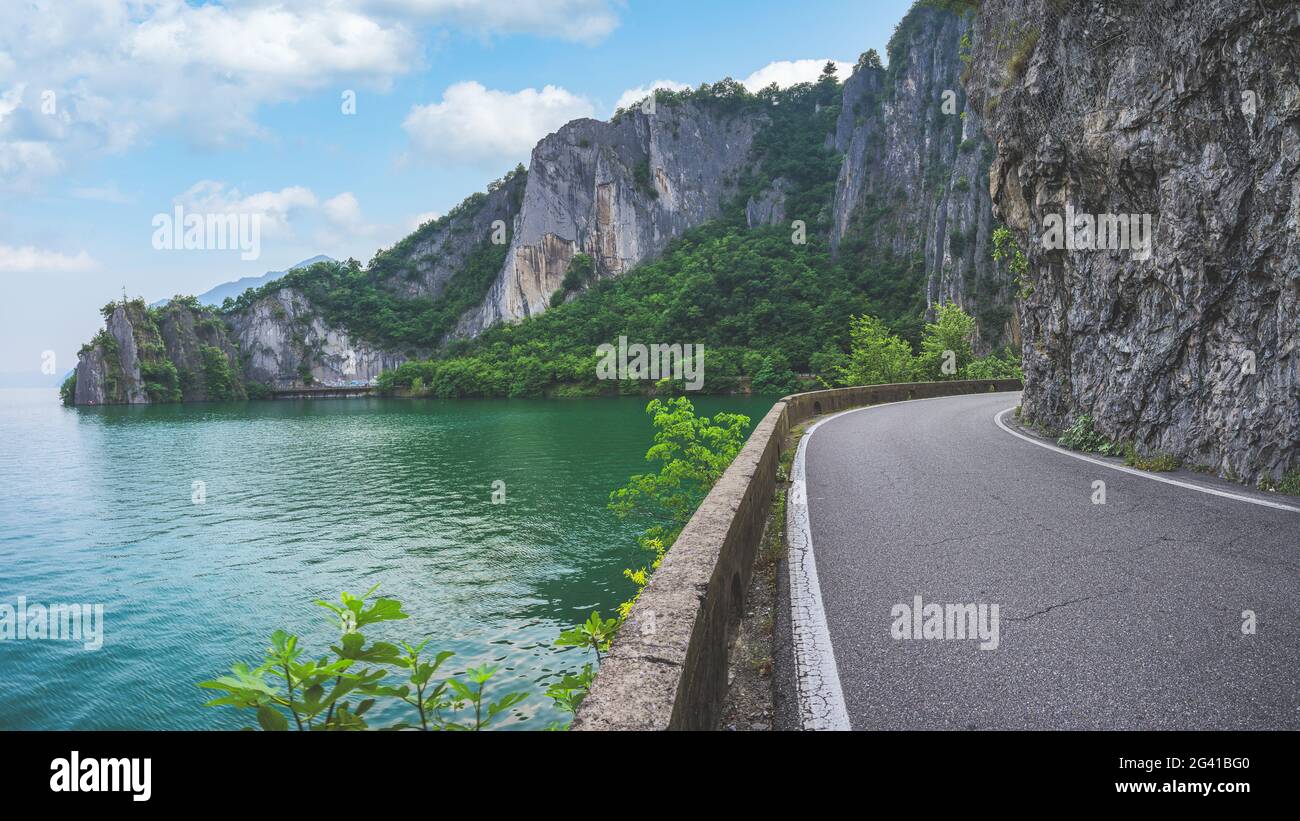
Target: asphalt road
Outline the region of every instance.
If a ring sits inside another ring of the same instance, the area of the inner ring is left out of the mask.
[[[995,414],[1018,404],[1018,394],[1006,393],[937,399],[875,407],[828,419],[805,442],[807,510],[821,601],[847,719],[853,729],[1300,729],[1300,514],[1207,494],[1084,462],[1017,438],[995,424]],[[999,605],[998,649],[982,650],[978,639],[894,639],[895,605],[912,605],[917,595],[926,603]],[[1181,472],[1179,480],[1272,501],[1296,501]],[[1243,610],[1256,614],[1255,634],[1243,634]],[[1106,482],[1106,504],[1094,504],[1096,480]]]

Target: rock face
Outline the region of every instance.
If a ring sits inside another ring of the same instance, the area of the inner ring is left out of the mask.
[[[396,249],[396,254],[406,267],[401,276],[390,277],[386,284],[389,290],[409,298],[429,297],[435,299],[442,295],[448,283],[483,242],[508,241],[509,230],[519,212],[528,175],[520,169],[508,176],[487,193],[473,196],[450,214],[448,218],[423,227],[402,242],[408,248]]]
[[[135,325],[126,305],[120,305],[107,317],[105,330],[93,344],[79,354],[75,398],[76,404],[146,404],[149,400],[144,393],[140,367],[139,349],[136,340]]]
[[[789,190],[789,183],[784,177],[774,180],[772,186],[759,195],[749,199],[746,206],[746,219],[748,227],[773,226],[784,224],[786,220],[786,201]]]
[[[215,395],[206,377],[212,361],[224,361],[237,379],[239,352],[229,338],[222,321],[210,311],[198,310],[177,301],[171,301],[161,309],[161,318],[157,324],[162,340],[166,359],[177,367],[183,401],[203,401],[232,398],[227,395]],[[219,360],[210,352],[214,349],[220,353]]]
[[[1241,479],[1277,478],[1300,463],[1300,81],[1296,74],[1300,21],[1294,2],[1214,0],[1144,2],[986,0],[982,6],[968,91],[997,149],[989,183],[999,216],[1018,234],[1030,265],[1023,311],[1025,382],[1024,412],[1031,419],[1060,429],[1081,413],[1091,413],[1103,434],[1135,443],[1140,451],[1162,451]],[[1062,248],[1048,230],[1070,214],[1149,216],[1153,230],[1149,254],[1086,235]]]
[[[477,336],[493,324],[519,321],[547,310],[576,253],[592,257],[595,279],[619,276],[660,254],[672,239],[724,213],[756,163],[755,140],[773,117],[763,108],[690,98],[655,101],[623,113],[608,122],[585,119],[570,123],[535,146],[528,170],[518,169],[375,257],[363,274],[371,285],[403,300],[441,300],[427,335],[443,342]],[[1016,342],[1019,329],[1009,309],[1014,289],[989,258],[993,206],[982,180],[992,152],[958,82],[972,17],[924,5],[909,12],[892,44],[890,71],[864,61],[844,86],[842,113],[826,144],[844,154],[837,189],[818,215],[792,215],[786,201],[799,187],[782,176],[744,204],[749,226],[778,226],[797,216],[832,228],[832,243],[839,251],[852,246],[905,259],[905,269],[924,271],[916,302],[956,301],[980,320],[980,352]],[[303,383],[365,381],[429,350],[395,350],[328,324],[306,294],[322,299],[306,280],[279,284],[241,299],[219,318],[226,326],[225,337],[184,340],[213,326],[195,316],[191,327],[179,313],[165,350],[181,375],[195,372],[194,352],[216,348],[237,363],[239,381],[257,390],[292,387]],[[126,366],[124,379],[114,381],[113,364],[91,350],[85,354],[76,401],[149,401],[149,392],[131,380],[131,346],[111,346]],[[208,398],[192,379],[183,386],[184,398]],[[122,334],[110,318],[109,336]]]
[[[986,178],[993,147],[983,132],[981,118],[968,106],[961,78],[974,31],[974,14],[960,15],[938,8],[919,6],[907,13],[890,45],[889,69],[861,62],[845,84],[841,111],[833,141],[843,158],[833,205],[832,246],[838,251],[846,242],[855,241],[900,257],[918,257],[924,268],[926,305],[953,301],[979,319],[977,347],[985,351],[1009,344],[1018,347],[1020,339],[1011,275],[993,263],[991,239],[994,221]]]
[[[541,141],[533,151],[522,201],[505,264],[482,305],[464,314],[455,335],[469,337],[498,322],[518,320],[545,311],[574,254],[586,253],[595,260],[597,277],[616,276],[662,251],[670,239],[720,214],[724,198],[735,193],[735,178],[750,159],[751,142],[765,118],[753,115],[732,116],[692,102],[635,109],[614,121],[576,120]]]
[[[230,322],[232,334],[242,354],[242,371],[247,381],[275,388],[304,383],[309,375],[312,382],[341,383],[356,381],[367,382],[385,370],[395,368],[407,360],[404,354],[382,351],[362,341],[352,339],[347,332],[327,325],[304,296],[294,288],[284,288],[260,299],[248,309],[232,316]]]
[[[75,385],[73,393],[73,403],[77,405],[106,405],[108,393],[106,383],[108,376],[108,366],[103,349],[95,345],[81,351],[75,373]]]
[[[80,351],[72,398],[75,405],[140,404],[161,401],[197,401],[244,398],[245,394],[238,372],[237,352],[227,336],[225,326],[212,310],[191,302],[173,301],[159,309],[149,309],[139,300],[106,307],[106,328]]]

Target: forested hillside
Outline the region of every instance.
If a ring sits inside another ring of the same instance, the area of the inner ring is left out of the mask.
[[[872,315],[919,352],[922,330],[941,304],[954,301],[975,317],[972,344],[983,355],[1019,345],[1012,276],[993,259],[993,224],[988,189],[981,181],[991,150],[966,107],[960,81],[974,24],[969,4],[920,0],[899,25],[884,62],[873,50],[863,54],[850,78],[838,77],[831,63],[817,82],[751,91],[731,79],[680,92],[663,91],[606,121],[575,120],[537,144],[528,169],[521,166],[363,265],[357,261],[319,263],[228,301],[220,310],[244,381],[254,393],[318,382],[379,379],[383,387],[441,396],[523,396],[613,391],[594,380],[595,347],[624,337],[645,344],[704,344],[707,390],[784,390],[799,385],[796,374],[833,374],[848,352],[851,316]],[[105,393],[89,369],[78,402],[157,401],[142,394]]]

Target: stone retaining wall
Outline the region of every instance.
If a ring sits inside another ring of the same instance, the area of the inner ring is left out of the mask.
[[[778,401],[752,432],[747,443],[692,517],[630,613],[573,723],[573,730],[708,730],[715,729],[727,690],[727,642],[741,617],[756,553],[775,492],[776,472],[789,428],[813,417],[859,406],[951,395],[1022,389],[1019,380],[981,380],[854,387],[797,394]]]

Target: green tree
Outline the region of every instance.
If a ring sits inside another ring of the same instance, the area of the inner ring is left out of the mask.
[[[562,283],[563,290],[567,293],[578,291],[590,284],[595,279],[595,266],[594,259],[586,254],[578,253],[572,258]]]
[[[887,384],[911,381],[916,367],[913,352],[907,342],[892,334],[881,320],[871,316],[864,315],[850,318],[850,351],[847,364],[837,369],[834,381],[840,386]]]
[[[992,237],[994,246],[992,254],[994,261],[1005,265],[1012,275],[1020,297],[1025,298],[1032,293],[1032,287],[1027,281],[1029,270],[1028,261],[1011,231],[1004,226],[1000,226],[993,231]]]
[[[975,330],[975,320],[954,303],[943,303],[935,307],[935,322],[927,323],[924,329],[918,366],[921,379],[934,381],[963,378],[966,368],[973,359],[971,343]]]
[[[749,416],[721,412],[712,418],[697,416],[692,403],[684,396],[666,400],[654,399],[646,407],[656,430],[653,444],[646,454],[646,461],[659,464],[659,472],[634,475],[626,486],[611,493],[609,507],[620,518],[638,517],[650,524],[638,537],[638,545],[656,556],[648,566],[625,571],[625,576],[637,585],[636,595],[620,607],[620,614],[624,619],[640,592],[698,506],[743,446],[750,423]]]
[[[860,57],[855,70],[870,69],[883,69],[882,62],[878,52],[873,48],[863,53]]]

